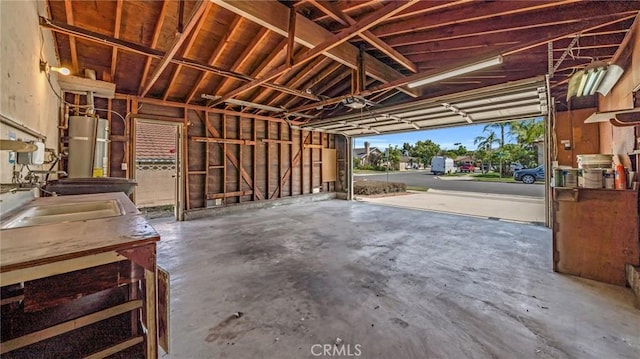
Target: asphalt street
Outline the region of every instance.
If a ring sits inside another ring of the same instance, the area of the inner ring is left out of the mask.
[[[405,183],[408,186],[424,186],[435,189],[444,190],[470,192],[496,194],[514,195],[544,198],[544,185],[540,184],[524,184],[520,182],[516,183],[486,182],[463,180],[442,180],[429,172],[423,171],[411,171],[409,172],[389,172],[388,177],[389,181]],[[365,178],[371,180],[387,181],[387,175],[388,174],[362,175],[355,174],[355,178]]]

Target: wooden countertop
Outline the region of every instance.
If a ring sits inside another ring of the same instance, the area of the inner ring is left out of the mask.
[[[85,195],[65,196],[38,198],[20,209],[26,209],[31,206],[40,205],[49,205],[106,200],[117,200],[121,205],[125,215],[96,219],[66,222],[44,225],[6,229],[0,231],[0,272],[4,272],[88,255],[134,247],[158,241],[160,237],[153,227],[140,214],[135,206],[123,192]]]

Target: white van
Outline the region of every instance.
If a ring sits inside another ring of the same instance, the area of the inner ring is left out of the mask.
[[[431,161],[431,173],[435,175],[439,174],[442,175],[446,173],[455,173],[455,168],[453,159],[442,156],[434,156]]]

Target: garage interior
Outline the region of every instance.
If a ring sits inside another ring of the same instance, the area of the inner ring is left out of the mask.
[[[640,356],[640,246],[637,173],[640,148],[640,1],[415,1],[224,1],[99,1],[0,1],[1,71],[0,175],[2,212],[0,217],[1,355],[8,358],[54,357],[123,358],[296,358],[303,357],[432,358],[463,357],[634,358]],[[351,149],[354,137],[534,118],[546,119],[546,227],[387,207],[353,201]],[[579,156],[609,154],[630,181],[617,189],[557,185],[550,177],[557,168],[580,168]],[[158,193],[174,193],[172,218],[147,219],[138,212],[155,188],[136,189],[142,169],[155,169],[144,180],[153,185],[153,173],[167,172]]]

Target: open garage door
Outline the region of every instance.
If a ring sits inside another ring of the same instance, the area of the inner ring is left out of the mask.
[[[300,126],[303,130],[313,130],[337,133],[352,137],[422,130],[482,123],[491,123],[503,120],[516,120],[544,116],[548,113],[547,90],[544,76],[512,82],[435,98],[424,99],[388,107],[372,107],[354,110],[352,114],[327,119]]]
[[[306,130],[315,130],[341,134],[349,138],[425,130],[474,124],[486,124],[504,121],[513,121],[541,117],[545,117],[545,162],[546,174],[551,173],[548,169],[549,137],[549,107],[547,82],[543,76],[527,79],[441,97],[419,100],[394,106],[380,107],[371,107],[355,110],[350,114],[314,122],[299,128]],[[545,220],[547,227],[551,223],[549,207],[550,203],[548,174],[545,181]]]

